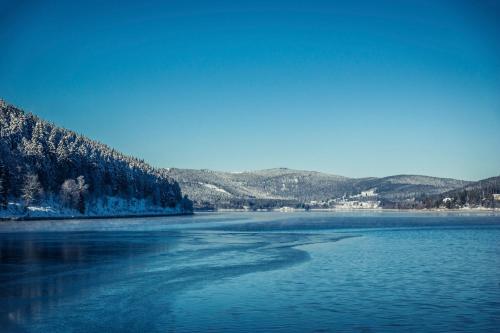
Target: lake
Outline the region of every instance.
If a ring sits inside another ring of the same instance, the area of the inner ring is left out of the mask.
[[[328,212],[303,212],[299,213],[207,213],[181,217],[92,220],[42,221],[0,223],[0,332],[500,332],[500,216],[489,214],[369,212],[338,213]]]

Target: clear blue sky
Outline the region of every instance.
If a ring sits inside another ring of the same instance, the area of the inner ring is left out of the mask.
[[[500,1],[173,1],[138,3],[119,1],[100,4],[96,1],[0,1],[0,96],[10,102],[58,124],[89,136],[162,167],[205,168],[234,171],[279,167],[324,171],[347,176],[381,176],[405,173],[452,177],[473,180],[500,174]]]

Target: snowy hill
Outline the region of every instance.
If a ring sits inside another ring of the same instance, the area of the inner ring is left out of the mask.
[[[437,194],[463,187],[471,182],[447,178],[441,178],[417,175],[396,175],[387,177],[362,180],[356,182],[356,187],[361,190],[372,188],[376,188],[378,195],[384,199],[396,201],[414,198],[422,194],[430,195]]]
[[[265,209],[286,207],[339,208],[425,208],[441,207],[445,198],[447,207],[494,205],[493,195],[498,193],[498,179],[494,178],[480,182],[468,182],[459,180],[415,175],[398,175],[380,178],[351,178],[320,172],[278,168],[254,171],[232,172],[170,168],[166,169],[153,168],[142,160],[124,155],[105,145],[50,123],[0,101],[0,217],[23,216],[84,216],[154,214],[164,214],[188,212],[192,210],[192,201],[182,197],[181,191],[193,200],[195,208],[202,209],[234,208]]]
[[[497,176],[470,183],[463,187],[445,192],[438,195],[428,196],[424,196],[418,199],[427,207],[454,208],[500,208],[500,176]]]
[[[329,202],[343,198],[374,200],[389,204],[413,199],[424,194],[431,195],[437,194],[466,186],[468,182],[453,179],[411,175],[400,175],[381,178],[352,178],[312,171],[305,171],[282,168],[233,173],[207,170],[177,169],[168,170],[169,175],[178,182],[183,190],[194,201],[196,208],[240,208],[254,204],[254,208],[274,208],[288,205],[297,206],[318,206],[330,208]],[[361,193],[373,193],[369,198]]]
[[[0,101],[0,217],[27,216],[66,216],[160,214],[182,213],[191,211],[190,202],[182,197],[179,184],[167,175],[166,170],[153,168],[142,160],[124,155],[105,145],[68,130],[56,126],[33,115]]]
[[[281,206],[285,204],[293,204],[344,193],[347,189],[346,184],[347,178],[343,177],[312,172],[286,169],[271,169],[252,172],[244,172],[236,173],[205,170],[179,169],[172,168],[168,170],[169,175],[179,183],[184,192],[195,202],[197,207],[239,208],[246,202],[257,202],[262,205]]]

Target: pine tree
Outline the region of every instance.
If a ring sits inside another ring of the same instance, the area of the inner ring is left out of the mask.
[[[0,209],[5,209],[4,200],[4,191],[3,180],[4,179],[0,178]]]
[[[40,198],[43,191],[49,196],[60,197],[63,203],[81,211],[85,211],[89,202],[97,202],[107,196],[112,196],[128,200],[145,200],[154,206],[174,206],[180,203],[181,193],[178,185],[165,170],[153,168],[142,160],[124,155],[105,145],[44,121],[37,117],[4,103],[0,108],[0,157],[4,167],[0,166],[0,178],[3,186],[0,192],[0,208],[6,208],[8,199],[23,200],[27,203],[32,203]],[[76,177],[81,175],[83,182],[79,182]]]
[[[76,184],[77,184],[78,196],[78,203],[77,208],[81,214],[85,213],[86,204],[85,206],[85,197],[89,187],[85,182],[84,176],[78,176]]]
[[[8,204],[9,186],[8,173],[7,175],[5,167],[2,161],[0,161],[0,209],[6,209]]]

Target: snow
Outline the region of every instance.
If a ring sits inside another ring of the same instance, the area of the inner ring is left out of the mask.
[[[376,189],[372,189],[365,191],[361,191],[361,193],[359,194],[354,195],[350,196],[350,198],[354,198],[369,197],[377,196],[376,191]]]
[[[53,213],[56,212],[53,207],[47,206],[29,206],[27,207],[28,211],[33,212]]]
[[[276,209],[273,211],[286,212],[294,212],[297,210],[293,207],[283,206],[285,207],[278,208],[280,209]]]
[[[362,191],[361,194],[361,196],[365,196],[363,197],[370,196],[376,196],[376,189],[371,189],[367,191]]]
[[[205,183],[199,183],[199,184],[204,186],[210,189],[214,190],[218,192],[224,193],[230,195],[231,195],[230,193],[225,190],[221,188],[216,186],[216,185]]]
[[[335,208],[338,209],[376,209],[381,208],[380,206],[380,202],[378,201],[341,201],[337,203],[336,202]]]
[[[171,208],[165,208],[157,206],[152,206],[146,199],[136,199],[126,200],[122,198],[114,197],[105,197],[94,202],[88,206],[84,215],[76,210],[67,208],[52,200],[48,200],[39,205],[31,205],[25,208],[20,202],[9,202],[5,210],[0,210],[0,218],[21,218],[26,217],[35,218],[39,217],[43,218],[86,217],[95,217],[141,215],[170,215],[183,213],[182,209],[178,206]]]

